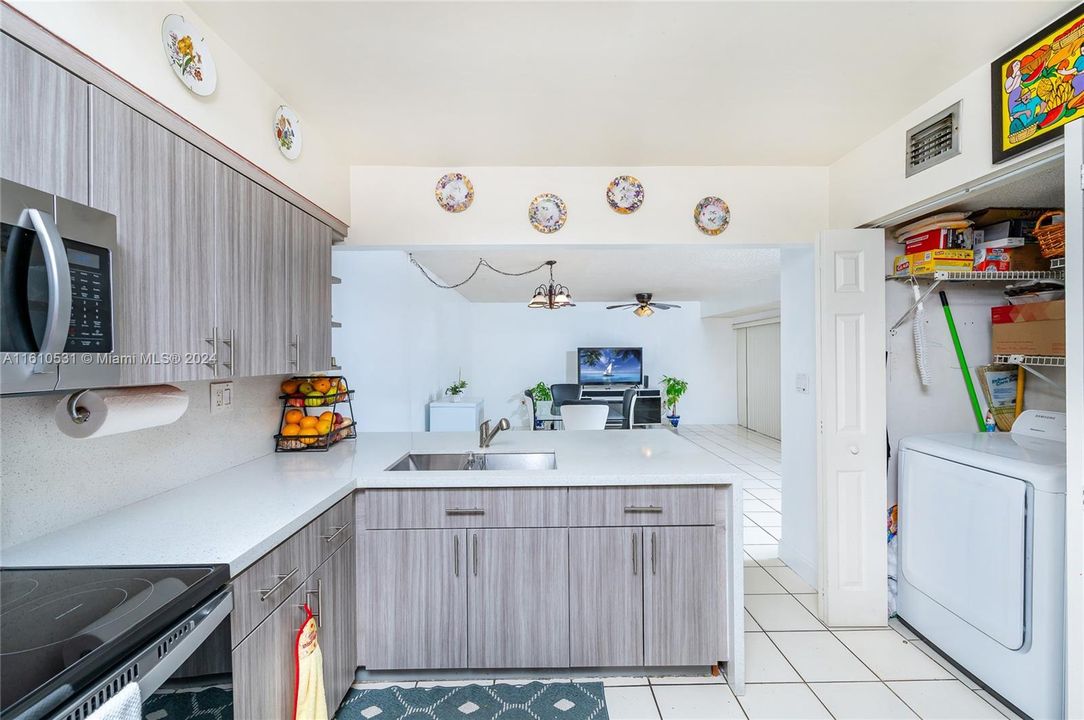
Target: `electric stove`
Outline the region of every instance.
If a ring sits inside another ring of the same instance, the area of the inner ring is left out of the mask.
[[[0,568],[0,717],[44,718],[77,699],[81,693],[162,635],[212,597],[220,593],[230,577],[227,565],[204,566]],[[137,679],[141,671],[137,669],[132,679]],[[142,675],[149,669],[144,661]]]

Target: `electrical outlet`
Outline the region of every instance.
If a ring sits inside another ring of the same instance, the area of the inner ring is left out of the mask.
[[[210,415],[216,415],[222,413],[228,412],[232,410],[233,391],[233,382],[215,382],[210,384]]]
[[[809,376],[803,372],[796,375],[795,389],[800,393],[808,395],[809,389]]]

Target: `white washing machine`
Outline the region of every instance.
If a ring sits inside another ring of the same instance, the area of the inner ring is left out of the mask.
[[[1064,414],[1027,411],[1016,420],[1011,433],[960,433],[910,437],[901,440],[899,459],[899,540],[898,615],[912,628],[1012,705],[1033,718],[1042,720],[1064,718],[1064,643],[1066,445]]]

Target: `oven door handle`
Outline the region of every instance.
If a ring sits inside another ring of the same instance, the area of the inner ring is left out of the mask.
[[[54,372],[59,363],[56,359],[48,356],[62,353],[66,345],[71,318],[72,296],[70,270],[64,243],[51,215],[34,208],[29,208],[23,211],[28,218],[42,247],[46,269],[49,303],[44,336],[40,350],[40,356],[33,370],[35,374]]]
[[[174,674],[187,659],[191,657],[221,623],[228,618],[234,607],[232,591],[225,590],[206,603],[186,618],[186,622],[195,621],[196,625],[173,644],[165,656],[138,678],[142,698],[146,700],[156,691]],[[147,652],[150,656],[146,660],[151,660],[156,649],[162,643],[168,641],[168,634],[157,641]]]

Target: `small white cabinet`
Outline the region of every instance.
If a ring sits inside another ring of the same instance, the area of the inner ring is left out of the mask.
[[[459,402],[436,401],[429,403],[428,409],[429,415],[429,423],[428,428],[430,432],[476,431],[484,420],[484,403],[480,400],[464,400]]]

